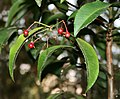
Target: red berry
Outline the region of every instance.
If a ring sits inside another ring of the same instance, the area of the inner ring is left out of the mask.
[[[30,42],[28,45],[28,46],[30,49],[34,48],[34,42]]]
[[[70,33],[68,31],[65,33],[65,37],[68,38],[70,37]]]
[[[29,30],[24,30],[24,32],[23,33],[25,37],[27,37],[29,32],[27,31]]]
[[[61,34],[59,35],[63,34],[64,30],[63,28],[59,28],[58,30],[58,34]]]

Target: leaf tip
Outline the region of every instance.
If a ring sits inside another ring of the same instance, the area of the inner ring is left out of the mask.
[[[38,7],[41,7],[41,4],[38,4]]]
[[[37,77],[38,80],[41,81],[41,71],[38,70]]]
[[[13,82],[15,82],[14,78],[13,73],[10,73],[10,76]]]
[[[76,37],[78,33],[77,31],[74,31],[74,37]]]

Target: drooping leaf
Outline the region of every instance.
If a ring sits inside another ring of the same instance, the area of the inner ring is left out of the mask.
[[[85,27],[97,18],[102,12],[106,10],[106,8],[107,8],[111,5],[109,3],[105,3],[100,1],[94,1],[96,2],[89,3],[82,6],[78,11],[75,17],[74,26],[74,36],[76,37],[79,31]]]
[[[1,50],[4,45],[5,43],[6,45],[7,41],[13,33],[17,31],[16,27],[11,27],[7,28],[0,28],[0,52],[1,54]]]
[[[42,0],[35,0],[38,6],[40,7],[41,5]]]
[[[21,34],[13,46],[11,47],[9,57],[9,69],[10,75],[13,81],[14,81],[13,72],[14,65],[15,61],[20,49],[21,49],[22,45],[25,40],[25,37],[22,35]]]
[[[60,3],[62,3],[66,0],[60,0]]]
[[[17,0],[12,6],[10,9],[9,13],[8,14],[8,19],[5,25],[7,27],[12,23],[10,22],[14,19],[13,18],[16,14],[18,12],[26,6],[27,5],[22,5],[24,4],[26,0]]]
[[[86,92],[92,87],[96,80],[98,76],[99,72],[99,63],[98,58],[96,54],[96,53],[91,45],[83,40],[79,38],[77,38],[77,42],[79,46],[79,47],[81,50],[85,59],[86,66],[87,70],[87,87]]]
[[[38,77],[41,81],[41,75],[43,70],[46,66],[46,61],[47,63],[48,58],[51,58],[49,57],[53,54],[52,53],[56,52],[54,51],[61,48],[67,48],[68,47],[72,48],[72,46],[64,45],[56,45],[58,46],[53,46],[48,48],[40,53],[38,60],[38,65],[37,69],[38,73]]]
[[[40,27],[36,28],[32,30],[29,32],[29,36],[25,38],[23,34],[20,35],[13,45],[10,50],[9,59],[9,72],[12,79],[14,81],[13,71],[14,67],[15,61],[20,50],[24,44],[26,40],[36,32],[39,30],[40,30],[44,27]]]
[[[29,4],[25,6],[23,4],[24,7],[18,12],[20,13],[18,13],[14,16],[15,17],[10,20],[13,20],[9,23],[12,25],[13,25],[25,15],[28,11],[27,7],[29,7]]]

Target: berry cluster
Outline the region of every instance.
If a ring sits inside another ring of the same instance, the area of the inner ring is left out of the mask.
[[[28,45],[28,46],[30,49],[35,48],[34,43],[35,42],[30,42]],[[29,31],[27,30],[25,30],[23,31],[24,37],[27,37],[29,33]]]
[[[62,35],[66,37],[67,38],[69,38],[71,34],[69,33],[66,25],[64,21],[63,20],[61,21],[64,25],[66,30],[65,32],[64,29],[61,27],[57,29],[59,30],[57,30],[59,35]],[[29,31],[28,30],[36,23],[37,23],[39,22],[34,22],[31,26],[27,27],[29,28],[23,31],[24,38],[25,36],[26,38],[29,34]],[[32,40],[28,45],[28,46],[30,49],[35,48],[34,44],[35,42],[36,41],[33,42]],[[39,23],[40,24],[44,25],[45,27],[46,25],[42,23]],[[48,27],[51,29],[50,26],[46,26]]]
[[[63,35],[65,35],[66,38],[69,38],[70,36],[70,32],[69,34],[68,29],[65,33],[63,28],[58,28],[58,34]]]

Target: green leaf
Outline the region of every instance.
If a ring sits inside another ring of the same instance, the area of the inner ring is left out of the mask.
[[[17,31],[16,27],[10,27],[8,28],[0,28],[0,52],[1,54],[1,50],[4,45],[5,44],[6,44],[8,40],[11,36],[13,33]]]
[[[34,34],[34,33],[43,28],[44,27],[40,27],[36,28],[32,30],[29,32],[29,36],[25,38],[23,34],[20,35],[13,45],[10,49],[9,60],[9,72],[12,79],[14,81],[13,71],[14,67],[15,61],[20,50],[24,44],[26,40]]]
[[[99,72],[99,63],[98,58],[96,54],[96,53],[91,45],[83,40],[79,38],[77,38],[77,42],[79,46],[79,47],[81,50],[84,56],[87,70],[87,87],[86,92],[92,87],[96,80],[98,76]]]
[[[52,3],[55,4],[55,5],[58,9],[59,10],[64,13],[66,13],[68,11],[68,7],[67,3],[62,3],[62,4],[57,1],[53,0],[51,1],[55,1]]]
[[[42,0],[35,0],[38,6],[40,7],[41,5]]]
[[[104,59],[106,58],[106,51],[105,53],[106,48],[106,44],[103,42],[98,41],[100,42],[98,42],[97,40],[93,42],[95,42],[95,45],[101,57]]]
[[[107,8],[111,5],[109,3],[105,3],[100,1],[94,1],[96,2],[89,3],[82,6],[78,11],[75,17],[74,26],[74,36],[76,37],[79,31],[85,27],[97,18],[102,12],[106,10],[106,8]]]
[[[25,0],[17,0],[10,9],[9,13],[8,14],[8,20],[5,25],[7,27],[10,25],[13,19],[13,18],[16,14],[18,12],[26,6],[27,5],[23,5],[25,2]]]
[[[100,78],[106,81],[107,80],[106,73],[103,72],[99,72],[99,78]]]
[[[60,3],[62,3],[66,0],[60,0]]]
[[[38,77],[41,81],[41,75],[43,70],[46,66],[46,63],[48,59],[52,54],[52,53],[56,52],[54,51],[60,48],[64,48],[71,47],[72,49],[72,46],[64,45],[56,45],[58,46],[53,46],[46,49],[40,53],[38,60],[38,65],[37,69],[38,73]]]
[[[46,24],[47,24],[55,20],[60,19],[65,19],[66,17],[64,13],[58,13],[60,14],[55,14],[51,16],[50,16],[43,22]]]
[[[18,55],[19,51],[20,50],[22,46],[24,41],[25,41],[25,37],[22,35],[24,34],[20,35],[19,37],[13,46],[11,47],[9,57],[9,69],[10,75],[13,81],[14,81],[13,73],[13,69],[17,55]]]
[[[24,9],[23,9],[20,11],[19,12],[15,17],[14,15],[14,19],[12,19],[11,25],[15,25],[13,24],[15,23],[19,20],[26,14],[28,10],[26,8],[25,10],[25,6]]]
[[[120,5],[120,2],[113,2],[111,6],[114,7],[118,7],[119,9]]]
[[[11,0],[12,4],[13,4],[18,0]]]

